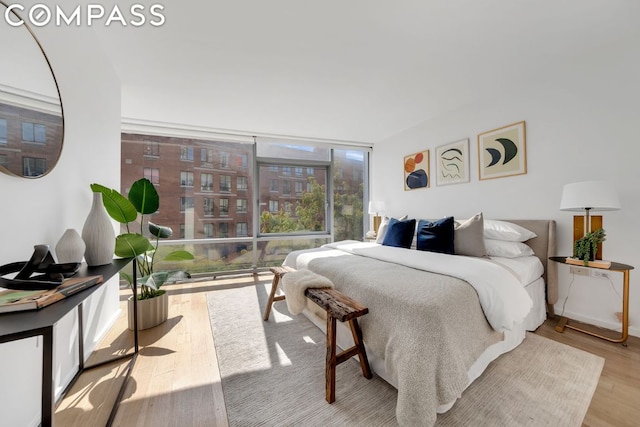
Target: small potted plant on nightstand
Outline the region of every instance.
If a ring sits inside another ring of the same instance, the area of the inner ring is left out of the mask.
[[[583,237],[575,241],[574,246],[574,257],[583,261],[584,265],[588,266],[590,261],[594,261],[598,246],[598,245],[604,241],[606,236],[604,229],[601,228],[588,233]]]
[[[133,183],[127,197],[125,197],[117,191],[98,184],[91,184],[92,192],[102,192],[105,209],[113,219],[126,226],[127,232],[116,236],[115,255],[124,258],[135,258],[134,268],[137,268],[138,304],[138,330],[146,329],[159,325],[168,319],[168,298],[165,290],[160,290],[161,286],[173,277],[188,277],[187,273],[181,271],[163,272],[154,271],[154,264],[160,238],[169,238],[172,234],[172,228],[157,225],[149,221],[147,227],[154,244],[148,238],[143,235],[144,222],[144,215],[154,214],[159,209],[159,196],[153,184],[148,179],[144,178]],[[189,252],[184,250],[178,250],[170,253],[163,257],[162,261],[172,261],[191,260],[195,257]],[[129,298],[129,329],[133,330],[133,299]],[[129,225],[137,220],[140,213],[140,233],[131,232]],[[122,277],[133,287],[132,276],[121,272]]]

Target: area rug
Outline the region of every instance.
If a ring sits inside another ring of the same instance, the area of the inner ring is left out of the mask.
[[[262,320],[270,283],[254,286],[214,291],[207,295],[210,316],[229,422],[231,427],[273,426],[397,426],[395,415],[396,389],[377,376],[370,380],[363,378],[358,362],[352,359],[337,367],[336,402],[330,405],[325,400],[325,335],[303,315],[293,316],[288,313],[284,300],[275,304],[269,321]],[[436,426],[580,426],[598,382],[604,362],[602,358],[530,333],[522,345],[491,363],[483,375],[470,386],[450,411],[438,416]]]

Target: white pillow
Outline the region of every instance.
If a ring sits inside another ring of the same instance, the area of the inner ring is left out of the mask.
[[[389,217],[385,216],[382,219],[376,234],[376,243],[382,244],[383,240],[384,242],[384,237],[386,233],[390,219]]]
[[[511,241],[488,239],[484,241],[487,254],[491,257],[518,258],[518,257],[531,256],[535,255],[533,249],[524,243]]]
[[[488,220],[484,219],[484,239],[491,239],[518,242],[523,242],[535,237],[537,237],[537,235],[529,230],[516,224],[504,221],[492,220]]]

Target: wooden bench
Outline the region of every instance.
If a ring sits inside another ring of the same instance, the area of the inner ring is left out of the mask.
[[[362,332],[356,319],[368,313],[368,308],[351,298],[332,288],[310,288],[305,291],[305,296],[325,310],[327,315],[326,346],[326,368],[325,372],[326,386],[326,401],[332,404],[335,400],[335,378],[337,365],[347,360],[353,356],[358,355],[364,378],[371,379],[372,375],[362,338]],[[355,345],[336,355],[336,320],[349,322]]]
[[[283,300],[285,299],[285,295],[276,296],[276,294],[280,280],[286,273],[295,270],[289,267],[283,266],[276,266],[269,269],[274,275],[271,289],[267,305],[265,311],[263,319],[268,322],[269,318],[271,309],[274,302]]]

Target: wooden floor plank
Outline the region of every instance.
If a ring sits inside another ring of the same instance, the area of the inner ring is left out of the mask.
[[[140,333],[141,352],[136,363],[123,400],[115,419],[114,425],[121,426],[185,425],[191,426],[228,427],[223,393],[206,301],[206,293],[215,290],[272,283],[272,275],[268,275],[220,278],[216,280],[170,285],[166,286],[169,296],[169,320],[162,325]],[[611,343],[571,330],[559,333],[554,330],[555,321],[549,320],[535,332],[540,335],[601,356],[606,359],[601,378],[584,421],[586,427],[614,427],[635,426],[640,416],[640,338],[630,337],[627,347]],[[57,407],[54,423],[67,427],[105,424],[123,378],[126,361],[85,372]],[[124,289],[121,295],[123,314],[100,344],[90,359],[90,364],[133,349],[133,333],[127,329],[126,301],[129,291]]]

